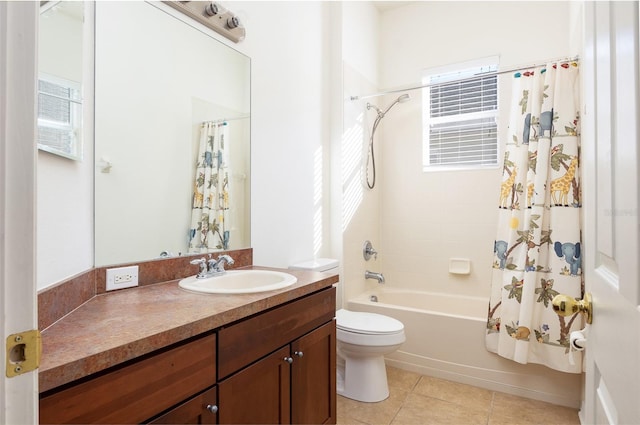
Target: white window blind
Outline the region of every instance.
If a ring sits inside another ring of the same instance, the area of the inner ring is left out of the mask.
[[[423,168],[426,170],[448,168],[478,168],[498,165],[497,123],[498,103],[497,76],[497,60],[493,63],[477,65],[462,64],[457,69],[439,73],[427,72],[423,79],[423,84],[427,86],[423,90],[423,121],[424,125],[423,144]]]
[[[77,157],[79,132],[81,125],[82,108],[79,84],[77,83],[41,74],[38,83],[38,148],[64,156]]]

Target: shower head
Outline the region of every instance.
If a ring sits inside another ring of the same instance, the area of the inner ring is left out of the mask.
[[[410,100],[410,95],[407,93],[400,95],[390,106],[385,109],[387,110],[382,111],[376,106],[372,104],[368,103],[367,104],[367,108],[368,110],[372,108],[376,110],[378,114],[378,118],[383,118],[388,111],[394,106],[399,103],[404,103]]]
[[[374,150],[373,143],[375,133],[378,126],[381,121],[385,116],[385,115],[391,108],[397,104],[406,102],[410,100],[410,95],[407,93],[401,95],[382,112],[377,106],[367,103],[367,110],[372,108],[376,110],[377,116],[374,121],[369,142],[369,149],[366,166],[366,184],[371,189],[375,188],[376,174]],[[369,157],[371,161],[373,173],[373,179],[371,183],[369,180]]]

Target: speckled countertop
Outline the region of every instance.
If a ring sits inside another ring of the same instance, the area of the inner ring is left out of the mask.
[[[43,392],[84,377],[207,331],[212,330],[276,306],[331,286],[338,282],[338,274],[330,272],[318,272],[274,269],[254,266],[246,269],[261,269],[285,271],[296,276],[298,280],[293,286],[279,290],[253,294],[231,295],[191,293],[179,288],[177,280],[97,295],[72,312],[43,331],[42,336],[43,351],[39,372],[39,391]]]

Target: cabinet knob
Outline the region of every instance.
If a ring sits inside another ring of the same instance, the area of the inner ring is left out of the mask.
[[[217,413],[218,411],[218,407],[219,406],[215,405],[208,404],[207,406],[206,404],[206,409],[211,413]]]
[[[304,354],[303,351],[295,351],[294,354],[295,355],[299,357],[303,357]]]
[[[290,364],[293,363],[293,358],[291,357],[285,357],[283,360],[288,363]]]

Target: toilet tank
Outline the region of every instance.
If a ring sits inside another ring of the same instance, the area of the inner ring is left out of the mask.
[[[288,269],[299,270],[318,271],[322,272],[331,270],[335,269],[337,270],[339,266],[339,262],[337,259],[323,258],[319,258],[317,259],[311,260],[291,265]]]
[[[339,267],[340,263],[337,259],[325,258],[319,258],[312,260],[302,262],[289,266],[289,269],[296,270],[321,271],[319,272],[330,271],[339,272]],[[338,309],[342,307],[343,301],[343,292],[342,283],[339,281],[336,285],[336,308]]]

